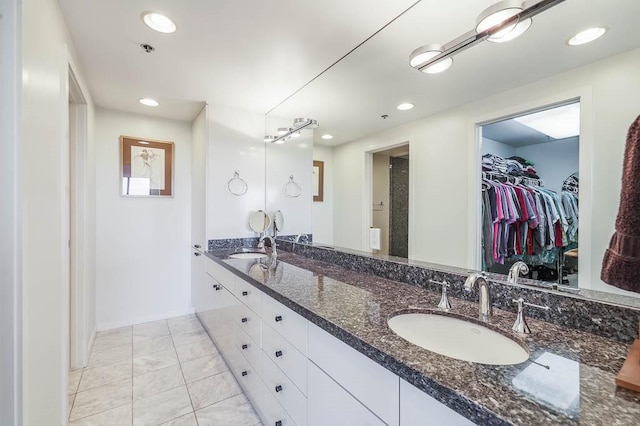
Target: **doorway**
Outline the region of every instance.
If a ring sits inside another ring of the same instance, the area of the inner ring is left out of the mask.
[[[373,153],[372,176],[372,193],[373,197],[372,212],[372,224],[373,232],[378,232],[380,244],[376,250],[375,244],[371,246],[376,253],[407,258],[408,254],[409,224],[409,145],[406,144],[390,149]]]
[[[579,170],[580,118],[580,104],[577,99],[545,107],[481,125],[480,156],[479,160],[482,169],[481,208],[481,235],[482,270],[506,275],[515,262],[523,260],[527,265],[526,277],[578,288]]]

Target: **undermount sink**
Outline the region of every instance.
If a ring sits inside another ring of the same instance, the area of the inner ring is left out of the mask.
[[[240,253],[236,253],[229,255],[229,257],[237,259],[256,259],[265,258],[268,256],[264,253],[258,252],[238,252]]]
[[[456,359],[484,364],[497,365],[509,365],[522,363],[529,358],[529,352],[518,342],[498,332],[474,322],[447,315],[420,313],[408,313],[395,316],[388,320],[388,325],[397,335],[414,344],[430,351]]]

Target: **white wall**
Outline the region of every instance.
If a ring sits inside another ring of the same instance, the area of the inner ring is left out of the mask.
[[[205,106],[192,123],[191,132],[192,132],[191,167],[191,244],[200,246],[205,250],[207,246],[206,235],[206,185],[207,181],[206,167],[207,139],[208,135],[207,130],[207,116],[208,106]]]
[[[23,68],[22,72],[23,162],[21,214],[22,218],[23,364],[23,401],[24,425],[36,425],[66,424],[67,398],[66,390],[69,353],[69,273],[67,177],[68,173],[68,73],[71,66],[88,101],[87,173],[84,177],[93,190],[93,105],[76,60],[73,46],[57,2],[53,0],[23,0],[22,5],[22,48]],[[84,195],[87,201],[88,228],[93,222],[93,191]],[[93,258],[93,246],[89,246],[87,256]],[[88,271],[88,277],[94,277],[93,271]],[[90,293],[93,282],[87,282]]]
[[[314,145],[313,152],[313,160],[324,161],[324,177],[323,198],[323,202],[313,202],[312,209],[312,230],[314,242],[332,245],[334,244],[334,212],[333,208],[334,190],[334,169],[333,148],[328,146],[318,145]]]
[[[411,141],[410,174],[410,258],[461,267],[477,267],[476,229],[479,213],[477,195],[478,152],[476,141],[476,124],[565,100],[581,96],[580,178],[581,182],[580,287],[634,295],[603,283],[599,278],[603,255],[612,234],[619,201],[622,159],[627,129],[640,111],[640,98],[628,94],[640,92],[640,48],[460,107],[437,114],[335,148],[336,181],[350,183],[335,187],[335,216],[342,219],[335,222],[335,245],[363,249],[362,233],[370,225],[363,211],[363,201],[368,196],[364,178],[366,168],[365,153],[406,140]],[[455,176],[451,177],[452,165],[455,165]]]
[[[579,171],[579,137],[574,137],[561,140],[521,147],[516,149],[516,155],[520,156],[533,162],[537,173],[543,181],[546,188],[558,192],[562,191],[562,186],[565,179],[572,174]]]
[[[257,113],[220,105],[209,104],[208,117],[207,178],[207,206],[206,231],[207,239],[250,237],[256,236],[247,225],[250,212],[265,208],[265,151],[264,135],[265,119],[264,114]],[[246,194],[239,196],[232,195],[227,188],[228,181],[233,178],[236,170],[240,172],[240,176],[246,183],[248,187]]]
[[[97,231],[96,300],[97,328],[101,330],[184,314],[192,311],[190,300],[191,170],[191,123],[150,117],[98,108],[96,115],[96,153]],[[132,136],[174,142],[174,197],[121,197],[119,169],[120,135]]]
[[[516,155],[516,148],[503,143],[498,142],[489,138],[483,137],[482,140],[481,155],[484,155],[488,153],[499,156],[503,158],[508,158],[512,156]]]
[[[21,167],[22,155],[20,147],[21,110],[20,105],[21,62],[20,21],[21,17],[20,2],[13,0],[1,0],[0,5],[0,50],[3,54],[0,63],[0,141],[0,187],[0,229],[0,293],[0,355],[0,424],[21,424],[22,362],[22,332],[21,263],[21,191]]]

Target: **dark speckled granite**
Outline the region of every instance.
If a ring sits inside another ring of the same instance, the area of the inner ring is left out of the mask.
[[[250,283],[365,355],[477,424],[486,425],[613,425],[638,425],[640,418],[640,395],[614,387],[614,377],[621,366],[628,348],[624,343],[567,327],[533,319],[528,321],[533,333],[523,338],[509,331],[515,317],[512,305],[509,310],[495,309],[490,325],[520,340],[530,351],[531,359],[521,364],[509,366],[484,365],[452,359],[418,347],[399,337],[388,328],[387,319],[401,311],[434,310],[441,295],[429,289],[397,282],[282,251],[278,257],[259,260],[228,259],[228,251],[218,250],[207,255]],[[476,295],[473,302],[452,297],[452,313],[474,319],[478,314]],[[552,356],[561,363],[548,369],[533,362],[541,357]],[[269,274],[249,275],[252,266],[258,262],[268,266]],[[550,386],[533,386],[546,375],[556,389],[550,391]],[[520,384],[527,375],[535,381],[526,390]],[[572,404],[562,404],[561,394],[571,395]],[[422,271],[410,271],[425,283]],[[496,301],[504,295],[493,295]],[[443,278],[434,273],[433,278]]]
[[[640,321],[640,308],[619,305],[594,300],[574,293],[524,285],[505,284],[503,275],[489,273],[493,306],[503,309],[514,310],[512,300],[521,297],[528,302],[551,307],[549,311],[527,308],[527,316],[592,333],[624,342],[631,342],[638,337],[638,325]],[[442,265],[438,265],[388,256],[373,256],[360,252],[330,249],[310,245],[279,241],[278,248],[310,258],[334,264],[355,271],[370,274],[389,279],[436,291],[439,286],[428,281],[430,280],[451,282],[450,295],[466,300],[478,300],[477,292],[469,294],[462,289],[469,270],[449,266],[444,271]],[[521,280],[524,284],[534,280]]]

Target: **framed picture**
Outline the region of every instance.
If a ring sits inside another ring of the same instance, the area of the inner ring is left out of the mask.
[[[323,202],[323,195],[324,173],[324,162],[313,160],[313,202]]]
[[[120,136],[120,143],[120,184],[122,196],[145,197],[173,197],[174,142],[161,141],[125,136]]]

